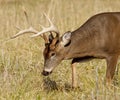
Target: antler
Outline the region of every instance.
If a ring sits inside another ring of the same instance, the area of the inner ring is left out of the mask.
[[[40,32],[36,30],[32,27],[27,28],[29,29],[22,30],[19,28],[18,27],[16,28],[22,31],[19,31],[18,33],[11,37],[11,39],[13,39],[21,35],[29,33],[33,33],[36,34]],[[45,43],[48,43],[48,40],[45,34],[42,35],[44,36],[40,35],[45,41]]]
[[[54,25],[48,16],[44,13],[45,16],[49,22],[50,23],[50,27],[46,28],[45,27],[41,25],[41,26],[43,30],[39,32],[38,33],[31,36],[32,37],[36,37],[44,33],[49,32],[55,32],[56,33],[56,37],[59,37],[59,31],[58,30]]]
[[[55,32],[56,33],[56,37],[59,37],[59,32],[57,28],[53,25],[52,21],[48,18],[46,14],[44,13],[45,16],[48,20],[50,24],[50,27],[46,28],[45,27],[41,25],[41,26],[43,30],[40,32],[36,30],[32,27],[30,26],[28,29],[22,30],[21,29],[17,27],[20,31],[15,35],[10,38],[13,39],[21,35],[29,33],[33,33],[35,34],[30,37],[36,37],[40,35],[45,41],[47,44],[48,42],[48,40],[45,34],[42,33],[51,32]],[[27,21],[28,21],[28,17],[26,11],[24,11]],[[43,35],[42,36],[42,34],[43,34]]]
[[[33,33],[37,34],[39,32],[32,27],[29,28],[24,30],[22,30],[18,32],[18,33],[11,37],[11,39],[15,38],[21,35],[28,33]],[[18,29],[20,30],[20,28]]]

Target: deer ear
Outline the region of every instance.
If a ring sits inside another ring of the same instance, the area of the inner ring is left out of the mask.
[[[65,46],[69,44],[71,40],[71,32],[69,31],[65,33],[62,37],[62,44]]]

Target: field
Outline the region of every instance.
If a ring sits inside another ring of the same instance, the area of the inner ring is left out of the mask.
[[[82,25],[89,17],[98,13],[103,12],[120,11],[120,0],[0,0],[0,100],[96,100],[119,100],[120,96],[120,74],[115,74],[116,79],[114,88],[109,89],[105,87],[105,82],[106,64],[105,60],[96,59],[88,62],[81,63],[76,65],[77,71],[77,76],[78,84],[79,88],[75,89],[71,89],[71,68],[70,66],[71,60],[67,60],[62,62],[59,66],[57,66],[53,73],[49,77],[45,77],[41,75],[43,68],[44,61],[42,53],[44,48],[44,40],[40,37],[32,38],[28,37],[32,34],[27,34],[23,36],[19,37],[15,39],[10,40],[8,39],[19,31],[15,27],[18,26],[22,29],[27,28],[32,25],[36,29],[40,31],[41,29],[40,24],[47,26],[49,25],[45,18],[44,19],[43,12],[44,12],[51,18],[60,31],[61,35],[67,31],[72,31],[76,29]],[[28,14],[30,23],[28,23],[23,13],[23,9],[27,9],[26,10]],[[118,67],[120,67],[119,62],[118,60]]]

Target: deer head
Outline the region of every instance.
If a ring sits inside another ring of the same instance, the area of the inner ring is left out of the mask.
[[[47,15],[45,14],[44,14],[48,21],[49,21],[50,25],[49,27],[45,28],[45,27],[41,25],[41,26],[43,30],[39,32],[39,31],[36,30],[32,27],[29,28],[24,30],[20,30],[17,34],[10,38],[12,38],[12,39],[24,34],[29,33],[33,33],[35,34],[30,37],[34,37],[41,36],[45,41],[45,48],[43,52],[44,60],[44,68],[42,74],[46,76],[50,74],[53,70],[65,57],[65,56],[68,52],[69,48],[65,48],[68,47],[71,41],[71,32],[67,32],[60,37],[60,34],[58,30],[54,25]],[[49,33],[47,32],[51,33],[48,36],[48,37],[43,33]],[[56,35],[54,36],[53,34],[55,33]]]
[[[70,41],[71,33],[72,32],[66,32],[63,36],[59,38],[57,37],[54,38],[51,33],[50,37],[49,35],[49,43],[45,44],[45,48],[43,53],[44,57],[44,69],[42,74],[45,75],[49,75],[52,71],[65,57],[65,56],[67,53],[69,49],[66,47],[70,45],[69,44],[71,40]]]

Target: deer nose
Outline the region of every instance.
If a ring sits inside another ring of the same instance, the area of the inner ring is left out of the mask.
[[[43,70],[42,75],[47,76],[53,72],[48,72]]]

